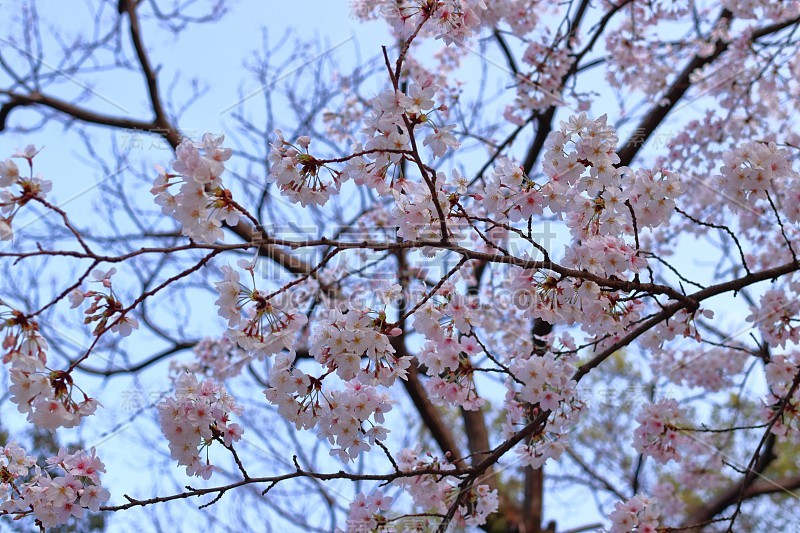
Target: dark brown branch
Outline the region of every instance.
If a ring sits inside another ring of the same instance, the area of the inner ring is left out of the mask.
[[[505,58],[510,71],[511,71],[515,78],[518,73],[518,68],[516,62],[512,53],[502,34],[496,29],[493,30],[493,35],[499,46]]]
[[[645,143],[692,85],[690,78],[695,71],[713,62],[727,49],[729,44],[725,41],[718,40],[712,53],[706,56],[695,55],[672,83],[661,100],[666,104],[653,106],[650,111],[641,121],[632,135],[618,152],[621,166],[628,166],[633,160]],[[716,23],[725,22],[729,24],[733,14],[728,9],[723,9]]]
[[[156,127],[166,130],[165,137],[174,149],[180,141],[179,133],[171,127],[160,96],[156,71],[151,64],[143,40],[136,10],[137,2],[127,2],[124,7],[128,15],[132,42],[146,82],[150,101],[154,116],[154,123]]]
[[[305,477],[325,481],[337,479],[343,479],[357,481],[379,481],[388,482],[398,479],[428,474],[442,476],[461,475],[471,470],[444,470],[436,468],[394,472],[385,475],[377,474],[354,474],[343,471],[332,473],[319,473],[303,470],[298,467],[295,472],[281,475],[266,477],[250,477],[228,485],[196,489],[187,486],[187,491],[173,495],[140,500],[124,495],[128,503],[112,506],[104,506],[99,509],[103,511],[116,511],[145,506],[154,504],[206,495],[223,493],[235,488],[255,483],[267,483],[273,485],[286,480]]]
[[[640,122],[633,134],[618,152],[621,166],[629,166],[650,136],[655,133],[656,129],[682,98],[692,85],[690,78],[694,72],[713,62],[728,49],[730,42],[718,40],[712,53],[706,56],[695,55],[672,83],[662,99],[666,104],[653,106],[650,111]],[[769,25],[754,31],[751,37],[752,41],[780,31],[800,22],[800,17]],[[723,9],[717,22],[730,22],[733,16],[727,9]]]
[[[0,132],[4,129],[6,120],[10,112],[17,107],[40,105],[63,113],[77,120],[88,123],[122,129],[149,131],[158,129],[155,123],[106,115],[94,112],[59,99],[36,92],[25,94],[4,91],[2,92],[11,99],[0,108]]]
[[[443,454],[451,459],[462,457],[455,439],[451,431],[442,418],[439,412],[430,400],[420,380],[416,357],[408,370],[407,378],[403,383],[425,426],[431,433]],[[399,336],[391,338],[391,342],[396,352],[396,357],[404,357],[409,355],[406,343],[405,309],[407,302],[403,301],[398,323],[403,333]],[[398,263],[398,278],[403,287],[407,287],[407,268],[405,251],[401,249],[395,252]]]
[[[457,463],[463,457],[455,440],[449,428],[440,415],[436,408],[430,401],[420,380],[418,370],[412,365],[408,370],[408,378],[403,383],[423,422],[442,451],[447,455],[449,460]]]
[[[116,375],[135,373],[171,356],[180,351],[193,348],[197,343],[197,341],[189,341],[185,342],[177,343],[175,345],[149,357],[142,361],[133,365],[128,365],[114,369],[99,369],[78,364],[77,369],[83,372],[90,374],[108,377]]]

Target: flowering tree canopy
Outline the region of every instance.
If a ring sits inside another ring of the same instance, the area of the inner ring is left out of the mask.
[[[266,45],[247,64],[260,87],[224,110],[232,121],[219,126],[204,107],[192,120],[204,130],[191,135],[181,123],[207,89],[175,78],[183,59],[154,37],[176,43],[194,31],[226,49],[217,29],[237,10],[221,1],[120,0],[93,4],[76,29],[27,0],[16,3],[0,57],[0,131],[22,148],[0,159],[0,310],[5,418],[82,439],[85,448],[64,447],[55,457],[33,457],[14,439],[0,449],[0,521],[48,529],[100,512],[109,523],[188,504],[203,518],[233,508],[240,522],[220,521],[220,530],[262,530],[262,522],[299,531],[443,531],[459,527],[498,531],[781,531],[800,520],[793,498],[800,487],[797,447],[800,442],[800,179],[799,175],[800,2],[615,0],[357,0],[332,6],[379,30],[381,43],[361,44],[354,64],[337,64],[335,46],[296,41],[291,51]],[[67,142],[84,143],[83,166],[103,169],[96,187],[36,139],[57,125]],[[153,474],[176,482],[126,486],[109,448],[147,458]],[[122,386],[142,387],[142,381],[167,384],[163,393],[107,423]],[[132,423],[144,438],[138,443],[103,440]],[[114,108],[134,91],[141,113]],[[226,83],[209,58],[207,84]],[[142,149],[141,140],[158,138],[168,150]]]

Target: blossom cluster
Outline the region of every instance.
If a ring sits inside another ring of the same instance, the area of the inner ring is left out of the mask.
[[[4,447],[0,447],[0,514],[11,514],[17,519],[32,515],[45,529],[67,524],[72,517],[81,518],[86,510],[97,512],[102,504],[109,500],[111,493],[101,485],[100,474],[105,472],[105,467],[92,447],[88,453],[82,449],[70,455],[63,447],[56,456],[48,458],[44,469],[36,464],[36,458],[30,456],[13,440]]]
[[[293,308],[282,309],[272,302],[269,294],[256,288],[254,271],[255,261],[240,260],[237,264],[248,273],[253,287],[247,287],[241,281],[240,273],[229,265],[222,265],[223,280],[214,284],[219,296],[216,302],[219,315],[228,321],[227,336],[250,355],[258,359],[286,350],[292,351],[297,333],[307,322],[306,315]]]
[[[639,16],[622,17],[623,22],[616,31],[608,32],[605,38],[608,66],[605,75],[607,82],[614,87],[624,87],[641,91],[650,98],[655,98],[665,87],[674,66],[667,61],[653,60],[661,53],[662,47],[660,41],[647,33],[648,26],[652,26],[661,17],[643,16],[645,9],[636,9],[638,5],[633,7]]]
[[[328,372],[317,378],[305,373],[294,365],[294,345],[299,329],[308,322],[306,316],[295,310],[282,310],[272,303],[268,295],[254,287],[250,289],[243,285],[238,271],[225,264],[223,281],[217,283],[219,314],[229,322],[227,336],[239,347],[256,358],[277,354],[269,374],[269,388],[264,391],[267,399],[278,407],[280,414],[300,428],[309,429],[318,428],[318,435],[337,447],[330,452],[346,462],[355,458],[387,435],[388,431],[381,426],[384,421],[383,415],[391,409],[391,402],[386,394],[378,393],[374,385],[391,386],[397,378],[404,379],[411,360],[410,356],[396,357],[389,337],[399,335],[400,329],[387,322],[385,312],[372,312],[366,309],[350,309],[347,314],[332,308],[324,318],[320,318],[310,338],[309,351]],[[347,383],[344,390],[323,390],[323,378],[334,373]],[[251,280],[255,286],[254,266],[252,262],[240,261],[239,266],[249,272]],[[239,358],[230,365],[239,366],[247,359]]]
[[[524,316],[540,318],[551,324],[580,324],[581,329],[588,334],[596,336],[599,348],[613,343],[629,324],[637,320],[645,307],[639,299],[626,297],[619,292],[602,290],[595,282],[557,275],[544,269],[524,269],[515,267],[509,270],[508,286],[515,295],[515,305],[524,312]]]
[[[682,309],[666,320],[660,323],[651,330],[643,338],[643,344],[645,348],[652,349],[657,347],[661,347],[666,343],[680,337],[702,341],[702,336],[697,329],[697,318],[703,318],[710,319],[714,317],[714,312],[709,309],[702,309],[692,312]]]
[[[540,469],[548,459],[558,459],[566,448],[570,431],[575,427],[586,407],[585,402],[578,397],[575,380],[570,379],[575,370],[573,358],[566,356],[556,357],[549,351],[542,354],[531,354],[527,357],[518,357],[513,359],[509,368],[514,379],[506,382],[507,391],[504,404],[506,415],[503,425],[503,436],[509,437],[532,421],[535,417],[544,412],[548,414],[543,428],[529,440],[519,445],[515,451],[520,464]]]
[[[757,326],[765,341],[771,345],[785,347],[787,342],[797,344],[800,340],[800,329],[798,315],[800,311],[800,303],[795,296],[789,293],[784,289],[771,288],[761,296],[758,307],[752,308],[747,320]]]
[[[562,121],[560,129],[549,134],[545,144],[543,171],[551,180],[543,186],[543,194],[551,211],[565,217],[574,239],[582,239],[595,235],[603,235],[614,238],[624,235],[633,236],[636,228],[654,228],[669,221],[674,205],[674,200],[683,190],[677,177],[663,169],[632,171],[624,167],[618,167],[619,157],[616,152],[617,136],[615,129],[607,124],[606,114],[593,120],[582,113],[570,117],[566,123]]]
[[[424,27],[424,33],[433,35],[438,39],[442,39],[446,44],[461,43],[471,37],[481,24],[479,14],[488,8],[483,0],[414,0],[398,2],[391,0],[352,0],[351,5],[353,14],[360,19],[367,20],[380,16],[388,22],[395,34],[401,38],[406,39]]]
[[[444,282],[437,294],[437,298],[428,300],[414,315],[414,327],[416,331],[424,335],[426,339],[437,342],[452,336],[455,330],[467,335],[476,327],[480,327],[483,322],[476,299],[457,293],[455,285],[451,282]],[[474,352],[478,349],[469,341],[462,341],[469,344],[464,345],[470,352]],[[435,362],[433,367],[439,367]]]
[[[467,410],[478,410],[485,404],[485,400],[478,396],[474,381],[475,369],[471,363],[472,358],[484,351],[474,334],[474,329],[482,324],[481,316],[477,304],[477,299],[458,294],[452,282],[445,282],[438,293],[437,298],[428,300],[414,315],[414,330],[425,337],[426,341],[417,356],[420,365],[424,365],[425,371],[429,378],[424,384],[432,402],[438,405],[457,405]]]
[[[699,387],[709,391],[719,391],[733,383],[733,379],[742,371],[746,362],[746,356],[737,350],[729,350],[722,348],[709,349],[700,347],[689,348],[680,350],[673,347],[666,349],[652,348],[653,360],[651,366],[655,372],[668,378],[672,383],[681,384],[691,387]]]
[[[150,192],[155,196],[155,202],[161,206],[163,214],[174,217],[182,226],[182,234],[200,243],[212,243],[223,238],[222,224],[236,225],[241,213],[232,198],[231,192],[223,187],[221,177],[225,169],[224,163],[231,157],[232,150],[222,147],[224,136],[217,136],[207,133],[198,144],[185,137],[176,149],[176,159],[172,164],[173,173],[166,172],[164,168],[157,166],[158,175]]]
[[[459,496],[462,503],[458,508],[454,517],[454,523],[458,526],[479,526],[484,524],[488,516],[497,510],[499,504],[497,489],[491,490],[488,485],[475,485],[466,493],[462,493],[455,477],[438,474],[421,474],[417,476],[399,478],[393,483],[402,487],[412,498],[414,505],[428,512],[444,514]],[[401,471],[408,472],[424,469],[449,470],[455,468],[452,464],[433,456],[422,454],[419,448],[412,449],[406,448],[397,455],[397,464]]]
[[[507,107],[503,116],[510,121],[518,125],[524,124],[527,117],[532,112],[544,111],[549,107],[562,101],[561,94],[563,82],[567,74],[573,66],[575,60],[566,47],[555,47],[550,43],[543,41],[533,41],[528,46],[522,57],[523,62],[531,67],[530,73],[517,75],[517,89],[514,104]]]
[[[209,479],[216,468],[208,458],[203,462],[201,455],[216,441],[220,442],[226,447],[230,447],[241,438],[244,430],[236,423],[231,421],[233,415],[241,415],[243,409],[227,391],[224,385],[212,379],[205,379],[200,383],[193,374],[184,373],[177,378],[175,395],[166,398],[157,405],[162,432],[168,440],[171,457],[186,468],[186,474]]]
[[[629,272],[638,273],[647,263],[646,259],[639,256],[636,249],[618,238],[605,235],[589,236],[581,246],[568,247],[563,262],[564,266],[580,270],[584,270],[590,273],[606,277],[619,277]]]
[[[773,20],[777,21],[784,20],[796,17],[800,14],[800,6],[795,2],[767,2],[756,0],[723,0],[719,3],[732,12],[735,17],[745,19]]]
[[[323,380],[330,372],[320,377],[311,376],[293,365],[293,359],[283,354],[276,357],[269,376],[269,387],[264,392],[268,400],[278,407],[279,413],[299,428],[308,429],[317,428],[319,439],[326,439],[335,447],[329,453],[346,463],[357,458],[362,451],[368,450],[378,441],[384,440],[390,432],[381,425],[385,422],[384,414],[391,410],[393,402],[388,394],[380,392],[374,387],[355,380],[346,382],[344,390],[323,390]]]
[[[79,307],[88,298],[92,304],[84,311],[85,315],[84,323],[89,324],[97,322],[92,334],[99,336],[107,330],[118,333],[123,337],[129,336],[133,330],[139,327],[138,320],[126,313],[122,304],[114,294],[112,276],[118,271],[113,267],[106,271],[95,269],[92,273],[92,282],[99,284],[109,292],[91,290],[85,291],[75,287],[67,296],[73,309]]]
[[[430,114],[437,109],[434,98],[438,89],[429,78],[410,82],[406,92],[393,89],[383,91],[369,101],[363,120],[363,141],[352,145],[349,156],[343,159],[327,160],[309,153],[310,137],[302,136],[294,143],[287,141],[280,130],[276,130],[276,140],[271,144],[269,181],[274,182],[288,199],[303,206],[325,204],[331,196],[339,194],[344,183],[351,180],[357,185],[367,186],[382,195],[394,194],[396,204],[411,225],[431,224],[436,218],[430,187],[424,183],[405,181],[397,183],[392,180],[387,181],[391,168],[405,160],[414,161],[411,140],[419,128],[430,128],[422,144],[430,149],[434,157],[443,157],[448,150],[460,146],[453,132],[454,125],[435,124]],[[441,206],[446,200],[445,192],[441,192],[445,196],[436,199]],[[340,170],[334,163],[342,162],[344,166]]]
[[[431,375],[439,375],[447,371],[454,371],[459,369],[463,363],[462,358],[475,356],[482,351],[475,338],[471,337],[463,336],[459,339],[451,335],[441,337],[438,341],[429,340],[424,344],[422,349],[417,357],[421,364],[425,365]]]
[[[545,143],[543,170],[549,181],[539,184],[527,177],[522,169],[507,159],[501,159],[484,188],[484,201],[488,213],[500,221],[516,222],[548,210],[565,219],[574,241],[566,247],[564,265],[600,276],[624,279],[641,271],[648,263],[634,243],[643,229],[657,227],[668,221],[674,208],[674,200],[683,190],[676,176],[664,170],[641,170],[634,172],[617,166],[619,159],[615,151],[618,138],[613,128],[607,125],[605,115],[593,120],[582,114],[571,117],[557,130],[550,133]],[[590,282],[556,277],[545,271],[512,269],[510,287],[531,296],[521,307],[535,316],[553,323],[580,323],[588,333],[606,334],[619,330],[636,317],[641,305],[636,301],[623,301]],[[585,321],[587,314],[594,318]]]
[[[567,357],[558,358],[551,352],[547,352],[542,355],[532,355],[526,358],[522,357],[515,358],[509,368],[513,377],[523,383],[520,393],[523,400],[531,404],[538,404],[542,410],[551,411],[557,410],[562,401],[568,403],[576,397],[576,382],[570,378],[575,370],[574,365],[570,363]]]
[[[568,435],[567,431],[568,427],[561,428],[556,426],[548,420],[547,425],[544,431],[547,433],[537,434],[530,442],[518,446],[515,450],[516,459],[520,465],[536,469],[542,468],[549,459],[558,460],[567,448],[568,444]],[[509,411],[509,419],[515,418],[516,413],[513,411]],[[525,408],[520,403],[515,411],[521,411]]]
[[[84,417],[94,414],[98,405],[97,400],[89,397],[74,384],[72,377],[68,372],[47,369],[47,355],[48,343],[39,331],[39,324],[18,310],[11,309],[7,311],[0,311],[0,332],[5,332],[2,343],[3,355],[3,362],[10,365],[10,400],[17,405],[17,409],[20,413],[27,414],[28,421],[41,428],[51,430],[61,427],[76,427]]]
[[[444,188],[437,189],[436,195],[431,195],[426,184],[417,182],[408,182],[403,184],[402,191],[393,191],[395,205],[391,212],[394,225],[398,226],[398,236],[407,240],[423,239],[438,240],[442,237],[439,224],[440,220],[436,206],[448,205],[449,195]],[[441,172],[438,177],[444,177]]]
[[[410,356],[395,357],[395,350],[390,341],[390,336],[396,336],[401,333],[400,329],[388,322],[384,312],[373,312],[367,309],[350,309],[346,314],[332,308],[326,317],[320,319],[310,339],[310,352],[320,364],[337,374],[342,380],[349,381],[357,378],[363,383],[371,385],[380,384],[387,387],[392,385],[397,378],[404,379],[412,360]],[[362,358],[367,360],[362,369]]]
[[[643,495],[637,495],[623,502],[616,502],[615,509],[609,517],[613,523],[609,533],[657,533],[659,526],[659,518],[661,513],[656,499],[647,497]]]
[[[379,526],[385,524],[386,518],[382,512],[389,510],[393,498],[384,495],[379,489],[367,495],[361,493],[357,494],[355,499],[350,503],[347,521],[347,530],[357,532],[378,530]]]
[[[655,403],[647,405],[637,414],[636,419],[639,425],[634,432],[634,448],[642,454],[652,457],[659,463],[665,463],[671,460],[680,461],[681,457],[680,447],[686,442],[688,437],[679,430],[683,426],[684,414],[675,399],[666,399]]]
[[[765,404],[762,409],[762,416],[765,421],[770,422],[775,418],[775,422],[770,429],[781,441],[790,440],[795,443],[800,442],[800,387],[795,387],[792,392],[793,385],[800,371],[800,354],[794,352],[790,354],[773,356],[772,360],[765,367],[766,378],[770,389],[770,393]],[[776,419],[776,409],[784,402],[786,403],[782,411]],[[787,398],[791,390],[793,395]]]
[[[528,177],[520,166],[515,164],[509,158],[501,158],[496,164],[491,177],[484,189],[483,202],[488,212],[500,220],[507,219],[512,222],[529,219],[533,214],[542,214],[545,206],[545,199],[541,191],[542,187]]]
[[[339,185],[338,176],[323,163],[307,152],[311,141],[310,137],[304,136],[298,138],[295,145],[285,140],[280,130],[275,130],[276,140],[272,143],[269,157],[270,165],[270,173],[267,181],[276,183],[284,195],[294,203],[299,203],[304,207],[310,205],[324,205],[329,199],[332,194],[339,194]],[[324,168],[332,176],[330,180],[325,179],[320,175]]]
[[[467,410],[478,410],[485,404],[485,400],[479,397],[474,382],[474,371],[470,359],[480,353],[482,349],[474,337],[462,336],[459,340],[452,334],[435,341],[427,341],[417,357],[420,363],[426,366],[426,372],[430,377],[425,383],[425,387],[432,402],[438,405],[458,405]]]
[[[46,194],[52,190],[52,182],[43,179],[41,175],[33,175],[33,159],[39,152],[34,145],[28,145],[22,150],[17,151],[12,157],[26,160],[30,169],[29,177],[23,177],[17,164],[10,158],[0,162],[0,241],[11,240],[13,236],[12,222],[19,209],[33,199],[44,199]]]
[[[170,371],[176,375],[184,372],[188,372],[203,375],[221,380],[240,374],[242,369],[251,359],[244,350],[228,337],[224,336],[217,338],[204,338],[192,348],[195,359],[189,362],[183,362],[171,361],[170,366]]]
[[[538,27],[538,23],[551,6],[547,2],[540,0],[493,0],[486,10],[482,12],[482,21],[485,26],[494,28],[505,24],[509,26],[512,33],[521,37],[531,32]]]
[[[773,142],[768,143],[760,142],[749,142],[723,154],[724,165],[720,168],[720,175],[717,179],[721,192],[734,201],[725,204],[736,212],[742,206],[754,206],[757,200],[764,200],[771,189],[775,180],[789,177],[797,180],[798,174],[791,168],[789,155],[786,149],[780,148]],[[800,212],[797,208],[786,210],[792,221],[800,220]]]
[[[616,153],[618,137],[614,128],[607,124],[607,115],[592,120],[584,113],[569,117],[567,122],[561,121],[559,129],[551,132],[544,143],[545,152],[542,167],[544,173],[550,180],[545,186],[545,196],[552,211],[556,213],[563,212],[569,216],[571,233],[576,237],[602,233],[612,235],[619,234],[625,224],[623,207],[615,199],[621,184],[622,169],[616,168],[620,158]],[[578,218],[586,207],[590,208],[589,218],[584,225],[570,219]],[[592,200],[587,206],[586,200]]]

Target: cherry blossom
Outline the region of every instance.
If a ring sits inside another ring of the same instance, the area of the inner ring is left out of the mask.
[[[611,533],[629,533],[633,532],[644,533],[654,533],[658,530],[660,513],[658,503],[656,499],[647,497],[643,495],[637,495],[623,502],[619,502],[615,504],[615,509],[610,516],[612,523]]]
[[[59,427],[76,427],[84,417],[94,414],[98,405],[97,400],[90,397],[77,386],[69,372],[61,370],[53,370],[48,367],[47,351],[49,347],[47,342],[40,332],[38,323],[17,310],[11,309],[6,311],[0,310],[0,332],[5,331],[2,346],[4,351],[3,362],[10,365],[9,371],[11,384],[9,388],[11,402],[16,404],[19,413],[26,414],[28,421],[43,429],[54,430]]]
[[[92,271],[92,283],[98,283],[104,290],[97,291],[93,290],[83,291],[79,288],[73,289],[68,295],[71,307],[75,308],[81,305],[87,297],[91,300],[91,305],[84,310],[85,316],[84,323],[88,325],[97,322],[92,333],[97,336],[101,335],[107,330],[117,333],[123,337],[129,336],[133,330],[138,329],[139,325],[138,320],[129,314],[122,304],[117,298],[113,290],[112,276],[116,275],[117,269],[113,267],[106,271],[96,269]]]
[[[354,532],[402,527],[404,518],[419,518],[420,528],[529,529],[528,519],[542,521],[514,491],[541,493],[556,478],[594,492],[602,514],[611,495],[610,531],[687,530],[721,521],[721,510],[731,510],[729,530],[749,527],[736,520],[754,496],[795,485],[783,442],[800,442],[800,358],[798,354],[800,198],[796,163],[800,141],[792,105],[800,95],[797,2],[545,2],[538,0],[352,0],[353,17],[386,23],[385,47],[374,50],[377,61],[346,71],[332,58],[318,57],[292,73],[317,75],[307,95],[270,87],[266,133],[245,106],[234,118],[266,154],[225,147],[222,134],[184,139],[157,82],[164,78],[141,45],[137,16],[153,6],[131,3],[120,15],[131,27],[137,66],[145,76],[155,125],[174,152],[172,164],[156,167],[147,205],[101,181],[97,191],[117,240],[51,198],[52,184],[33,170],[47,154],[31,144],[0,163],[0,258],[8,259],[10,276],[23,265],[36,275],[34,292],[23,275],[0,301],[3,363],[8,366],[9,399],[29,422],[48,431],[76,427],[101,406],[77,382],[80,371],[109,378],[129,372],[103,365],[100,354],[131,350],[132,370],[168,361],[174,392],[156,406],[171,457],[190,475],[215,482],[174,495],[111,505],[98,475],[105,469],[93,450],[59,454],[41,466],[14,442],[0,453],[0,511],[51,528],[100,509],[119,510],[205,495],[212,504],[232,489],[264,483],[265,495],[281,482],[355,483],[352,492],[321,493],[336,524]],[[241,406],[227,390],[246,403],[248,391],[262,391],[269,411],[285,420],[293,444],[314,443],[313,454],[300,453],[268,473],[248,475]],[[70,105],[38,90],[39,78],[13,75],[15,86],[3,90],[2,127],[20,105],[112,127],[137,123],[90,110],[91,98]],[[62,348],[61,330],[47,321],[75,321],[80,312],[90,346],[76,354]],[[638,409],[599,402],[596,386],[637,388]],[[172,29],[207,19],[177,11],[149,17]],[[31,240],[19,221],[41,210],[46,231]],[[261,79],[273,66],[256,67]],[[220,474],[225,457],[234,467]]]
[[[203,461],[202,456],[209,447],[216,441],[227,447],[240,440],[243,432],[240,425],[231,421],[233,415],[241,415],[243,410],[228,393],[225,387],[212,379],[206,379],[200,383],[192,373],[184,372],[175,381],[175,395],[165,399],[156,406],[160,416],[162,432],[169,442],[171,456],[181,465],[186,467],[186,474],[209,479],[217,468],[209,460]]]
[[[223,280],[215,284],[219,297],[216,302],[219,315],[228,320],[227,336],[241,348],[253,356],[260,359],[277,353],[285,349],[291,351],[298,330],[307,323],[307,317],[294,308],[282,308],[272,303],[270,295],[255,288],[256,280],[252,264],[245,261],[237,265],[249,273],[253,289],[246,288],[240,281],[240,273],[228,265],[222,266]]]
[[[383,491],[377,490],[367,496],[363,493],[359,493],[349,507],[349,512],[347,520],[348,530],[359,531],[376,529],[380,525],[384,524],[386,520],[382,513],[390,508],[393,498],[383,495]]]
[[[8,241],[14,238],[13,219],[26,204],[36,200],[43,202],[48,194],[52,189],[52,182],[44,180],[40,174],[33,175],[33,159],[39,152],[34,145],[28,145],[26,148],[11,156],[15,158],[22,158],[28,161],[31,174],[27,177],[22,176],[18,167],[11,158],[0,162],[0,241]]]
[[[391,344],[388,334],[395,327],[388,323],[384,313],[371,313],[367,310],[350,310],[346,315],[333,309],[328,318],[320,321],[311,339],[310,350],[318,362],[337,374],[342,379],[348,381],[357,377],[362,383],[389,386],[398,378],[403,379],[410,364],[410,357],[394,357],[395,350]],[[362,368],[361,357],[366,357],[367,363]]]
[[[223,239],[222,224],[234,225],[238,222],[241,212],[233,200],[230,191],[223,187],[221,177],[225,169],[225,163],[231,156],[232,150],[221,147],[225,136],[215,136],[209,133],[204,135],[200,143],[184,138],[176,149],[177,159],[172,163],[173,173],[168,173],[162,167],[157,166],[158,175],[150,192],[154,195],[156,203],[162,207],[162,213],[174,217],[181,225],[183,234],[199,242],[211,243]]]
[[[410,479],[402,479],[395,482],[408,492],[416,505],[424,509],[430,509],[441,513],[446,512],[448,500],[458,489],[455,484],[455,480],[446,476],[420,475]],[[477,485],[466,494],[462,501],[469,504],[458,507],[455,518],[455,523],[460,525],[479,526],[484,524],[488,515],[496,511],[498,504],[497,490],[492,490],[486,485]],[[401,451],[398,457],[398,466],[405,471],[411,471],[423,468],[438,468],[444,470],[454,468],[448,462],[432,456],[424,456],[419,449],[410,449],[406,448]]]
[[[681,432],[681,428],[684,423],[684,415],[678,405],[677,401],[673,399],[667,399],[644,407],[637,415],[636,419],[639,424],[634,433],[634,447],[640,452],[652,457],[657,461],[663,463],[672,460],[680,460],[681,456],[680,448],[689,438]]]
[[[13,440],[0,450],[0,471],[3,475],[0,484],[0,510],[19,519],[32,515],[45,529],[69,523],[71,517],[81,518],[86,510],[98,513],[101,505],[109,500],[110,492],[101,485],[100,473],[105,473],[105,465],[96,455],[95,449],[91,448],[88,453],[83,449],[71,454],[62,448],[56,456],[48,458],[46,469],[37,464],[36,458],[30,456]]]
[[[800,391],[797,385],[800,373],[800,363],[797,353],[792,353],[788,355],[776,355],[766,366],[766,376],[770,389],[770,393],[765,400],[761,413],[764,420],[773,424],[769,430],[782,441],[789,440],[796,443],[800,438],[800,420],[797,407],[800,400]],[[781,407],[782,398],[786,398],[785,406]]]
[[[378,441],[384,440],[390,432],[381,425],[385,421],[384,414],[390,411],[393,403],[388,394],[378,392],[377,388],[358,381],[350,381],[344,390],[323,390],[323,380],[329,373],[319,377],[309,376],[293,365],[291,359],[285,356],[278,356],[270,374],[269,388],[264,391],[268,400],[278,406],[280,414],[295,424],[297,428],[309,429],[317,427],[319,439],[327,439],[334,447],[329,453],[346,463],[357,458],[359,454],[370,449]]]
[[[450,126],[434,127],[434,133],[428,135],[425,139],[423,143],[425,146],[429,146],[436,157],[442,157],[446,152],[448,148],[458,148],[459,144],[452,132],[455,126],[449,125]]]
[[[784,347],[787,341],[796,345],[800,339],[800,328],[796,325],[798,321],[796,317],[800,312],[800,301],[777,289],[772,289],[765,292],[761,298],[757,308],[752,309],[752,313],[747,319],[748,323],[752,321],[762,334],[766,341]]]

